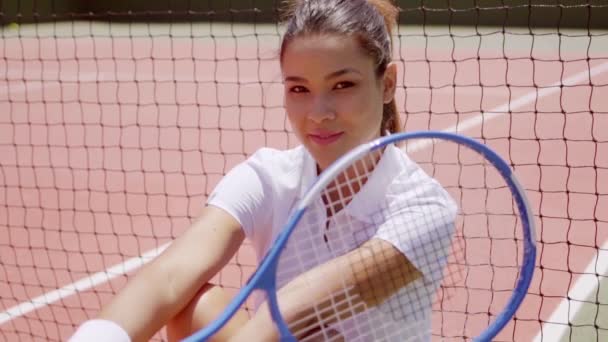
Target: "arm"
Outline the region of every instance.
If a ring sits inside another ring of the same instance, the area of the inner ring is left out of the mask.
[[[381,239],[371,239],[355,250],[317,267],[297,277],[278,292],[278,298],[283,317],[296,337],[305,337],[307,332],[318,328],[322,325],[345,319],[368,308],[377,306],[407,284],[422,276],[406,257],[389,243]],[[265,305],[258,312],[233,340],[238,341],[245,341],[251,336],[259,336],[264,340],[278,340],[278,333]],[[342,308],[331,303],[347,302]],[[267,332],[270,336],[260,336],[261,332]],[[355,310],[349,310],[355,306]]]
[[[200,216],[185,233],[178,238],[155,260],[141,269],[138,273],[100,313],[98,318],[118,323],[129,335],[133,341],[148,340],[172,317],[178,313],[189,301],[203,284],[209,281],[230,259],[236,252],[244,239],[244,234],[238,222],[223,210],[213,207],[206,207]]]

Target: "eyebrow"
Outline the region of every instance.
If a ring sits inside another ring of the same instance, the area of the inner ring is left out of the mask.
[[[351,73],[355,73],[361,75],[361,72],[356,69],[352,68],[345,68],[333,72],[325,76],[324,79],[327,80],[334,78],[339,77],[345,74]],[[304,78],[299,76],[289,76],[285,78],[285,81],[298,82],[304,82],[308,81]]]

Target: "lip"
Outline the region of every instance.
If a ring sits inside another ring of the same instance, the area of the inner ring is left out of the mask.
[[[308,134],[309,139],[316,143],[316,144],[323,145],[328,145],[333,143],[339,139],[340,139],[344,132],[343,132],[318,131],[320,132],[315,132]]]

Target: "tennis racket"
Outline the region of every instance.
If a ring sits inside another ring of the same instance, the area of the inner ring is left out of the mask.
[[[288,221],[253,275],[218,319],[185,341],[205,341],[220,329],[254,292],[262,294],[282,341],[401,341],[458,340],[491,341],[510,322],[525,296],[533,275],[536,255],[534,220],[524,192],[508,164],[486,145],[461,135],[433,130],[389,135],[359,146],[340,158],[322,173],[294,207]],[[329,292],[310,297],[308,308],[288,324],[282,315],[281,292],[289,288],[298,276],[298,291],[307,286],[318,289],[327,285]]]

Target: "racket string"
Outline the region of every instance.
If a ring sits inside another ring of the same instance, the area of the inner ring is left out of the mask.
[[[405,322],[418,322],[418,330],[406,334],[423,338],[426,334],[458,340],[466,340],[476,335],[492,321],[509,290],[500,277],[510,277],[508,284],[514,284],[518,277],[521,223],[509,189],[492,165],[484,162],[484,158],[465,148],[444,143],[438,143],[423,153],[412,151],[408,155],[425,174],[433,178],[439,185],[434,192],[426,193],[424,189],[411,193],[417,186],[413,170],[405,170],[402,175],[407,181],[393,184],[389,187],[383,201],[365,204],[378,209],[370,211],[365,210],[365,218],[355,211],[360,207],[361,193],[367,195],[366,184],[374,184],[374,177],[384,177],[373,172],[381,160],[370,157],[362,158],[341,174],[320,194],[317,203],[309,209],[290,241],[291,249],[280,258],[287,265],[299,265],[291,271],[282,271],[293,276],[354,250],[373,237],[380,227],[390,230],[395,241],[416,241],[421,234],[428,234],[423,245],[412,246],[406,257],[424,262],[415,266],[424,272],[418,282],[403,284],[408,274],[399,274],[393,278],[388,273],[366,287],[358,287],[359,298],[330,298],[327,303],[315,303],[314,310],[293,324],[315,323],[304,328],[305,333],[317,328],[316,335],[327,340],[339,340],[340,336],[364,335],[379,340],[388,340],[394,335],[402,337],[405,332],[398,328]],[[454,200],[459,206],[458,216],[448,231],[428,229],[451,219],[428,202],[423,207],[425,211],[417,214],[409,211],[411,205],[424,202],[426,198],[438,198],[442,201]],[[372,308],[359,302],[364,293],[373,293],[379,303]],[[409,212],[400,219],[393,218],[389,213]],[[399,288],[386,298],[385,287]],[[373,254],[378,265],[383,264],[382,255]],[[373,324],[375,317],[383,317],[377,325]],[[419,322],[433,322],[427,328]],[[309,282],[324,282],[322,277]],[[347,327],[347,321],[356,322]],[[335,329],[341,335],[332,335]],[[388,229],[387,220],[393,225]],[[345,272],[336,268],[335,272]]]

